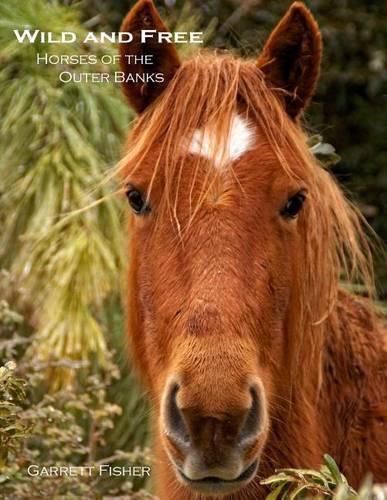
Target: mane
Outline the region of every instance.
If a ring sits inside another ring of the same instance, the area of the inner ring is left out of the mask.
[[[178,215],[178,185],[184,174],[184,159],[181,153],[181,140],[190,140],[195,130],[207,126],[214,130],[219,144],[226,150],[229,126],[236,110],[242,107],[264,133],[285,173],[295,177],[294,165],[302,165],[310,180],[308,190],[310,202],[302,217],[302,221],[305,237],[304,247],[305,257],[297,286],[298,291],[290,321],[299,348],[304,331],[304,341],[310,344],[309,354],[305,354],[305,363],[315,361],[315,356],[310,356],[310,351],[321,354],[321,344],[327,320],[338,299],[339,281],[364,285],[369,296],[373,296],[374,285],[371,252],[366,230],[366,224],[358,210],[347,200],[334,179],[317,161],[310,152],[307,145],[307,135],[300,123],[296,123],[288,117],[281,103],[281,90],[269,89],[255,61],[237,58],[231,55],[202,52],[183,63],[161,97],[144,113],[139,117],[132,131],[128,149],[119,166],[124,185],[136,169],[140,169],[144,158],[153,150],[161,151],[155,162],[151,185],[161,167],[165,178],[165,208],[182,233],[190,228],[181,228]],[[193,204],[191,220],[203,201],[211,183],[216,181],[214,169],[208,169],[208,177],[203,185],[202,194]],[[203,160],[197,154],[193,183]],[[298,348],[299,356],[307,349]],[[304,363],[303,370],[307,371]]]

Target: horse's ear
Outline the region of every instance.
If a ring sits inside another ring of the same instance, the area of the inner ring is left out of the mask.
[[[123,85],[123,90],[131,105],[137,113],[142,113],[164,90],[180,65],[179,58],[174,44],[165,42],[158,43],[157,32],[167,32],[168,30],[157,12],[152,0],[139,0],[129,12],[123,22],[120,29],[121,32],[130,32],[133,36],[133,40],[129,43],[120,43],[120,65],[126,81],[128,75],[162,73],[163,82],[154,81],[140,82],[127,81]],[[155,30],[152,38],[147,38],[143,44],[141,40],[141,30]],[[145,64],[139,59],[146,55],[152,56],[152,64]]]
[[[258,66],[264,74],[270,86],[275,92],[276,88],[282,96],[287,113],[291,118],[296,119],[308,103],[314,92],[319,73],[322,49],[321,35],[317,24],[311,12],[301,2],[294,2],[286,14],[278,24],[268,39],[258,60]]]

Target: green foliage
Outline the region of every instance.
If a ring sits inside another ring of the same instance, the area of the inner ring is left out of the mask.
[[[45,359],[89,359],[93,353],[103,363],[106,352],[106,342],[95,312],[109,292],[120,288],[120,274],[123,268],[123,241],[122,218],[117,199],[112,197],[113,186],[103,180],[108,168],[116,161],[129,118],[129,113],[116,86],[110,85],[59,83],[58,74],[66,65],[36,65],[37,53],[64,55],[68,53],[89,54],[90,48],[81,44],[17,44],[12,29],[26,27],[57,33],[74,30],[82,39],[86,31],[81,25],[77,8],[43,0],[19,1],[12,4],[1,2],[0,7],[0,57],[2,61],[0,72],[0,141],[2,186],[0,196],[0,217],[3,226],[0,236],[0,262],[19,278],[34,299],[34,307],[39,310],[39,339],[37,352],[31,353]],[[67,68],[73,71],[99,71],[107,69],[97,65]],[[71,378],[71,372],[64,370],[61,375]],[[100,49],[106,52],[114,49],[106,46]],[[109,203],[99,203],[109,196]],[[84,207],[94,206],[93,210]]]
[[[122,409],[122,415],[116,418],[114,427],[109,434],[109,438],[106,449],[107,452],[113,446],[121,449],[130,450],[137,446],[144,446],[149,444],[148,416],[150,411],[148,399],[144,397],[143,391],[139,388],[137,379],[129,364],[128,349],[124,341],[126,337],[126,326],[119,303],[119,298],[117,297],[106,302],[104,311],[105,315],[103,322],[105,329],[109,332],[108,343],[108,348],[115,353],[114,359],[118,366],[121,374],[120,378],[115,380],[108,389],[108,395],[109,399],[116,402]]]
[[[279,469],[275,474],[268,478],[261,481],[261,484],[271,488],[271,493],[267,495],[267,500],[274,500],[278,499],[291,500],[302,498],[311,498],[322,499],[331,498],[335,500],[371,500],[378,493],[381,500],[387,497],[387,492],[380,486],[373,486],[370,477],[366,479],[358,492],[351,487],[331,456],[325,454],[324,459],[324,464],[319,471],[304,469]]]
[[[17,405],[25,399],[24,381],[20,379],[13,377],[12,373],[15,367],[14,363],[10,361],[0,368],[0,468],[7,461],[9,454],[14,454],[19,448],[21,440],[25,437],[27,428],[25,424],[20,417],[20,407]]]
[[[85,363],[63,359],[55,365],[72,365],[72,369],[79,372],[78,384],[50,393],[45,378],[46,368],[54,362],[43,363],[38,360],[31,360],[22,353],[17,362],[8,361],[0,369],[0,498],[27,500],[44,496],[51,499],[68,499],[73,498],[96,499],[106,495],[128,495],[134,499],[153,498],[141,488],[145,481],[134,481],[130,476],[114,477],[98,473],[100,464],[108,464],[112,466],[151,465],[149,449],[136,447],[129,453],[111,445],[107,454],[107,440],[115,424],[116,416],[121,413],[121,407],[108,399],[108,389],[120,376],[117,366],[109,359],[104,370],[94,375],[85,370]],[[6,302],[2,300],[0,308],[0,349],[1,358],[9,350],[4,348],[8,341],[21,334],[23,318],[9,308]],[[57,478],[54,473],[34,475],[35,470],[44,471],[53,466],[73,467],[78,474],[70,476],[62,474]],[[32,464],[32,474],[27,473]],[[33,336],[28,340],[33,341]]]
[[[314,135],[309,137],[308,143],[310,150],[317,159],[326,167],[331,167],[337,164],[340,160],[340,156],[336,152],[335,148],[330,144],[323,142],[323,139],[321,135]]]

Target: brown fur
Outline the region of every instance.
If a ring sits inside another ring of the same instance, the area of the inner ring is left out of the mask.
[[[120,31],[132,33],[134,37],[131,43],[125,44],[120,44],[120,63],[122,71],[127,75],[130,73],[136,74],[160,72],[166,76],[165,85],[161,83],[154,85],[143,83],[127,85],[123,84],[123,90],[128,99],[131,106],[138,112],[142,112],[156,97],[162,93],[166,85],[173,76],[180,64],[176,49],[173,44],[160,43],[156,43],[150,38],[145,45],[141,43],[140,34],[140,29],[150,30],[155,29],[160,32],[167,30],[151,0],[143,0],[136,4],[132,10],[128,13],[121,26]],[[154,65],[147,65],[131,61],[131,56],[141,56],[144,55],[153,55]]]
[[[319,73],[322,48],[321,37],[317,24],[309,10],[301,3],[294,2],[286,15],[272,33],[261,54],[258,63],[261,69],[266,74],[272,88],[286,90],[287,92],[283,97],[285,106],[288,114],[295,119],[308,103],[313,94]]]
[[[246,465],[258,454],[261,459],[256,479],[227,499],[259,499],[265,494],[258,481],[280,467],[319,467],[324,453],[330,453],[356,488],[369,470],[377,481],[387,481],[387,360],[386,337],[366,303],[339,289],[339,278],[363,283],[372,291],[369,248],[358,211],[348,203],[332,177],[315,162],[306,145],[306,137],[296,118],[301,108],[290,108],[280,95],[288,95],[289,88],[274,89],[270,74],[254,61],[242,61],[230,55],[201,54],[181,64],[169,84],[139,118],[130,138],[128,150],[119,167],[125,188],[129,184],[147,193],[152,212],[130,218],[129,324],[134,357],[154,403],[154,428],[158,494],[164,500],[181,500],[201,497],[178,482],[170,459],[180,464],[182,454],[163,432],[161,399],[171,375],[179,374],[183,381],[180,402],[199,442],[212,440],[207,428],[195,428],[194,410],[221,421],[225,415],[237,417],[246,405],[245,384],[250,377],[258,378],[264,387],[268,421],[261,436],[245,456]],[[215,170],[208,159],[187,154],[185,148],[196,129],[210,125],[220,145],[225,147],[230,120],[236,111],[250,121],[256,129],[256,145],[223,174]],[[284,221],[278,213],[289,197],[301,188],[307,189],[307,202],[296,221]],[[301,105],[305,106],[315,85],[318,69],[300,72]],[[269,46],[281,47],[282,32],[278,29],[278,39],[272,35],[263,53],[270,53]],[[305,24],[311,38],[320,36],[313,21]],[[218,442],[217,453],[226,453],[226,442]],[[298,14],[311,15],[297,3]],[[207,459],[216,451],[209,447]]]

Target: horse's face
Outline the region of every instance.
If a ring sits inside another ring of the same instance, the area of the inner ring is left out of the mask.
[[[195,160],[194,155],[188,153],[184,159],[184,178],[181,182],[175,211],[182,232],[181,239],[176,222],[163,207],[163,174],[154,181],[144,213],[135,215],[131,228],[134,260],[132,290],[136,297],[134,307],[138,317],[142,355],[159,411],[159,430],[168,453],[182,479],[204,489],[210,476],[239,484],[251,478],[255,473],[257,462],[268,432],[271,394],[279,389],[279,369],[284,363],[287,313],[302,241],[301,213],[307,186],[300,180],[296,181],[286,176],[269,146],[264,142],[257,126],[239,118],[250,134],[250,149],[231,163],[224,166],[190,222],[190,199],[196,200],[200,196],[205,170],[218,168],[212,161],[204,162],[202,172],[196,173],[196,182],[193,187],[189,173]],[[138,204],[144,203],[149,184],[146,174],[151,172],[156,158],[153,150],[138,173],[129,178],[129,201],[138,211]],[[175,186],[179,182],[178,178],[171,180]]]
[[[134,214],[131,220],[131,293],[130,316],[135,356],[148,382],[156,406],[159,437],[179,480],[188,487],[206,494],[227,494],[242,487],[254,478],[269,431],[273,394],[281,393],[287,349],[286,328],[294,281],[298,279],[297,264],[302,254],[304,203],[307,197],[307,182],[301,168],[294,177],[286,174],[259,123],[241,108],[229,121],[227,146],[219,152],[215,132],[205,124],[188,137],[178,137],[181,168],[170,170],[162,146],[155,144],[142,158],[141,166],[127,175],[127,195]],[[150,8],[148,2],[141,2],[132,16],[143,15],[143,10]],[[147,14],[148,18],[156,15],[153,8]],[[139,110],[144,105],[132,98]]]

